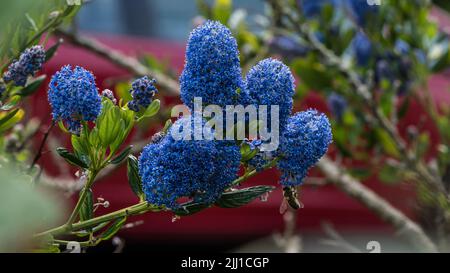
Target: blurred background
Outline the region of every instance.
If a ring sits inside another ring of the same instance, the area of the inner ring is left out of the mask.
[[[229,1],[132,0],[91,0],[85,2],[71,25],[49,38],[49,44],[56,43],[61,36],[64,40],[54,58],[44,66],[43,73],[51,76],[65,64],[80,65],[94,72],[100,90],[107,88],[113,90],[118,97],[125,97],[130,80],[134,78],[133,69],[117,62],[104,54],[104,50],[135,58],[143,65],[157,72],[167,74],[175,83],[183,67],[185,47],[190,31],[208,17],[208,8],[217,8],[209,13],[220,17],[221,11],[232,9],[227,19],[239,43],[244,73],[255,61],[270,56],[282,59],[294,70],[298,87],[295,106],[295,111],[304,110],[311,107],[331,114],[332,108],[327,100],[332,89],[324,88],[325,93],[317,92],[318,86],[308,85],[307,73],[299,73],[297,58],[304,60],[311,60],[305,48],[291,41],[276,43],[278,35],[266,30],[276,15],[270,1],[256,0],[234,0],[230,9]],[[305,207],[297,211],[281,214],[280,207],[283,201],[283,193],[279,188],[270,194],[266,200],[257,200],[239,209],[212,208],[188,217],[175,218],[169,213],[157,213],[134,217],[112,242],[105,242],[88,252],[121,250],[125,252],[144,251],[174,251],[178,249],[198,251],[216,250],[221,251],[282,252],[286,251],[321,252],[368,252],[377,248],[379,243],[383,251],[412,251],[408,243],[398,235],[398,231],[365,206],[331,184],[324,182],[323,176],[317,169],[313,169],[305,186],[301,187],[299,197]],[[428,220],[423,218],[423,210],[418,206],[416,186],[410,183],[403,183],[404,178],[390,177],[390,173],[383,173],[387,179],[379,179],[379,168],[367,175],[361,159],[347,159],[338,145],[350,146],[352,139],[346,138],[341,142],[337,141],[328,154],[344,165],[366,186],[384,198],[407,216],[427,227]],[[128,206],[137,201],[127,182],[125,167],[107,171],[94,186],[94,198],[108,201],[108,206],[99,208],[96,212],[100,214]],[[53,152],[45,152],[41,160],[50,184],[57,176],[59,180],[67,180],[67,185],[53,184],[56,192],[62,191],[74,203],[77,189],[73,183],[75,170],[64,163]],[[158,119],[149,121],[136,130],[130,138],[130,142],[147,143],[152,135],[163,127],[171,106],[180,102],[177,93],[164,91],[164,85],[158,97],[163,102],[162,111]],[[422,128],[427,133],[431,147],[440,143],[438,129],[427,123],[426,109],[417,101],[411,101],[398,125],[404,136],[410,125],[424,124]],[[450,106],[450,71],[445,68],[435,73],[430,73],[426,80],[432,99]],[[450,29],[449,3],[443,0],[433,2],[428,20],[436,23],[443,36],[448,36]],[[30,102],[31,116],[49,123],[50,119],[45,87]],[[261,184],[278,185],[278,171],[270,170],[251,178],[246,185]],[[67,146],[70,142],[67,136],[60,132],[52,132],[46,150],[50,151],[59,146]],[[317,28],[325,32],[335,24],[331,20],[325,28]],[[357,129],[350,127],[342,131],[349,134]],[[409,0],[411,11],[416,4]],[[394,65],[394,61],[389,61],[387,66]],[[337,39],[345,40],[339,33]]]

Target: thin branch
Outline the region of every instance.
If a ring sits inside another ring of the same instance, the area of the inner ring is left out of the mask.
[[[136,59],[104,45],[93,39],[79,36],[79,35],[60,29],[56,29],[55,34],[63,37],[73,44],[89,50],[99,55],[124,68],[137,76],[150,76],[156,79],[158,84],[171,95],[178,96],[180,88],[178,82],[158,71],[153,70],[143,65]]]
[[[399,234],[403,236],[413,245],[419,250],[427,252],[439,252],[436,246],[432,241],[425,233],[420,226],[410,219],[399,210],[394,207],[381,197],[345,172],[341,171],[341,167],[334,163],[332,160],[325,156],[321,159],[317,165],[318,167],[329,181],[351,197],[359,201],[382,219],[393,226]]]
[[[326,222],[322,223],[322,228],[327,236],[330,238],[322,240],[322,243],[325,244],[337,247],[340,247],[352,253],[363,253],[360,249],[353,245],[349,242],[341,235],[335,230],[331,223]]]
[[[44,135],[43,139],[40,144],[38,151],[33,160],[29,168],[29,171],[31,171],[34,167],[42,155],[43,149],[50,133],[55,124],[55,123],[53,120],[51,124],[48,128]]]

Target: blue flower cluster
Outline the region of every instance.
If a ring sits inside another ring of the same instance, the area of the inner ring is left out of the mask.
[[[280,139],[280,147],[278,152],[282,158],[278,162],[278,166],[282,173],[281,182],[282,186],[293,186],[300,185],[307,174],[308,169],[318,162],[318,161],[327,151],[328,147],[332,140],[331,126],[326,116],[317,112],[316,110],[310,110],[297,113],[289,118],[288,125],[286,129],[283,133]]]
[[[341,121],[344,113],[347,107],[347,103],[346,99],[342,96],[334,92],[328,96],[328,105],[332,113],[337,119],[339,121]]]
[[[173,136],[175,128],[182,131],[184,126],[193,126],[194,120],[190,117],[184,117],[175,122],[168,134],[158,142],[147,145],[144,149],[139,159],[139,172],[142,180],[147,202],[173,209],[179,207],[179,199],[185,197],[191,198],[195,201],[209,204],[215,201],[237,176],[240,163],[240,149],[233,143],[225,141],[191,140],[185,139],[177,140]]]
[[[130,110],[137,112],[142,108],[144,109],[148,107],[151,103],[153,97],[158,91],[154,84],[156,83],[156,79],[150,79],[146,76],[140,78],[135,80],[132,84],[132,88],[130,92],[133,99],[127,104]]]
[[[39,45],[37,45],[27,49],[20,55],[19,60],[13,62],[8,66],[8,71],[4,73],[3,78],[6,83],[12,81],[18,86],[25,86],[28,76],[33,76],[36,71],[40,70],[45,60],[45,51],[43,47]]]
[[[287,120],[291,113],[293,102],[293,97],[295,90],[294,78],[291,73],[289,68],[281,62],[277,60],[269,58],[261,61],[250,70],[246,78],[245,90],[249,95],[253,104],[258,105],[268,105],[268,118],[270,121],[270,106],[275,105],[279,105],[279,127],[282,131],[286,125]]]
[[[279,166],[284,174],[281,183],[285,185],[300,184],[307,171],[326,151],[331,139],[331,130],[327,118],[314,111],[303,112],[292,117],[293,97],[295,90],[294,79],[288,67],[281,62],[271,58],[261,61],[250,70],[244,81],[242,79],[237,45],[229,30],[218,22],[207,21],[192,32],[188,41],[185,67],[180,78],[181,100],[192,110],[194,97],[201,97],[205,105],[213,104],[223,106],[239,103],[245,105],[256,105],[279,106],[279,121],[282,138],[279,150],[275,153],[259,152],[247,162],[248,166],[259,171],[276,155],[281,155]],[[215,201],[237,176],[241,158],[240,148],[235,141],[195,140],[195,129],[201,129],[203,135],[207,132],[206,123],[202,118],[200,128],[192,124],[199,122],[192,117],[184,117],[175,122],[167,134],[159,134],[144,149],[139,159],[139,170],[147,200],[150,203],[173,209],[179,207],[180,198],[189,198],[197,202],[209,204]],[[262,141],[257,139],[243,142],[250,144],[251,149],[258,149]],[[183,128],[191,128],[190,133],[182,139],[178,139]],[[215,132],[210,128],[210,134]]]
[[[69,129],[72,133],[79,134],[81,127],[81,121],[94,121],[101,111],[101,98],[98,92],[93,74],[89,71],[77,65],[73,70],[70,65],[62,66],[60,71],[55,74],[50,81],[48,93],[48,99],[52,109],[53,119],[57,121],[61,120],[67,124]]]
[[[232,36],[230,30],[218,22],[212,21],[207,21],[192,31],[189,38],[186,51],[186,61],[185,66],[180,78],[181,94],[181,101],[192,110],[194,97],[201,97],[205,105],[215,104],[223,107],[226,105],[234,105],[238,96],[237,91],[242,88],[242,81],[239,54],[236,41]]]

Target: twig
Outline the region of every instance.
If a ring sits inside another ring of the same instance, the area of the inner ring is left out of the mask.
[[[42,156],[42,152],[49,135],[51,131],[55,124],[55,123],[53,120],[51,124],[48,128],[44,135],[43,139],[40,144],[38,151],[33,160],[29,168],[29,172],[33,169],[37,162],[40,158]]]
[[[419,250],[427,252],[439,252],[436,246],[432,241],[425,233],[420,226],[411,220],[400,211],[394,207],[381,197],[352,177],[341,170],[340,166],[336,165],[332,160],[325,156],[321,159],[317,165],[318,167],[329,181],[338,187],[344,192],[350,196],[363,204],[382,219],[393,226],[399,234],[404,236],[407,240]]]
[[[158,84],[171,95],[178,96],[180,88],[178,82],[158,71],[153,70],[143,65],[135,58],[125,55],[120,52],[106,46],[93,39],[79,36],[76,34],[60,29],[56,29],[55,34],[62,36],[71,43],[89,50],[99,55],[124,68],[137,76],[150,76],[156,79]]]
[[[340,247],[352,253],[362,253],[362,251],[356,247],[354,246],[342,237],[334,228],[331,224],[327,222],[323,222],[322,225],[322,229],[323,229],[325,233],[330,239],[326,239],[322,240],[322,243],[325,244],[333,246]]]

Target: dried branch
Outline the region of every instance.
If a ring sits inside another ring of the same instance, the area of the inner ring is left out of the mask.
[[[124,54],[108,47],[91,38],[83,37],[73,33],[61,29],[57,29],[54,34],[61,36],[66,39],[71,43],[89,50],[99,55],[124,68],[137,76],[150,76],[156,79],[158,84],[165,90],[167,91],[169,95],[178,96],[180,88],[178,82],[162,73],[151,69],[143,65],[136,59],[132,57],[124,55]]]
[[[332,160],[325,156],[321,159],[317,165],[318,167],[329,181],[351,197],[359,201],[382,219],[393,226],[399,234],[406,239],[419,250],[427,252],[439,252],[436,246],[432,241],[425,233],[420,226],[410,219],[399,210],[394,207],[381,197],[352,177],[340,169],[343,169],[332,161]]]

